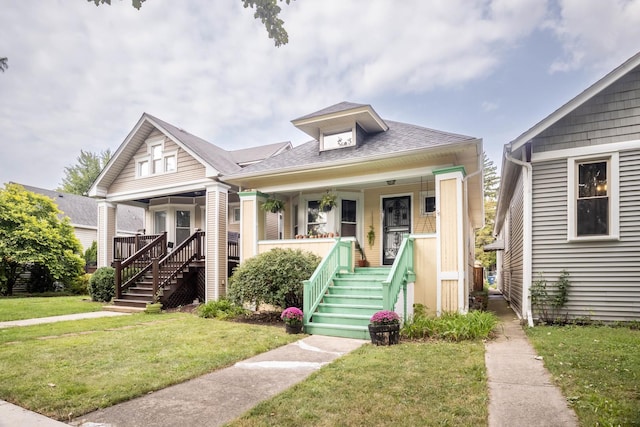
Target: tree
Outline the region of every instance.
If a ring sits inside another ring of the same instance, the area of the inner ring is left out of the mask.
[[[80,195],[87,195],[90,188],[93,183],[111,158],[111,153],[109,149],[98,154],[81,150],[80,154],[77,158],[77,164],[65,167],[65,176],[58,190],[59,191]]]
[[[255,8],[254,18],[259,20],[265,25],[269,38],[272,38],[276,47],[279,47],[288,43],[288,34],[283,26],[284,21],[278,17],[281,9],[278,3],[283,1],[290,5],[290,0],[241,0],[243,4],[244,8]],[[139,10],[145,0],[132,0],[132,6]],[[111,4],[111,0],[86,0],[95,3],[97,7],[101,4]]]
[[[493,232],[495,221],[498,189],[500,178],[497,174],[497,168],[492,160],[483,152],[484,186],[484,202],[485,226],[476,233],[475,246],[475,256],[476,260],[480,261],[485,269],[491,269],[496,263],[496,252],[485,252],[483,249],[484,246],[494,241]]]
[[[0,71],[4,72],[7,68],[8,70],[8,58],[6,57],[1,57],[0,60]]]
[[[3,283],[0,283],[3,295],[11,295],[17,278],[18,268],[27,263],[39,264],[46,267],[53,280],[69,283],[83,273],[84,262],[80,256],[81,246],[73,231],[68,218],[60,219],[61,212],[49,197],[26,191],[21,185],[8,183],[0,192],[0,267]]]

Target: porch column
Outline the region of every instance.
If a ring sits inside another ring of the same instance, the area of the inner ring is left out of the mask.
[[[464,167],[460,166],[434,171],[436,186],[436,231],[437,235],[436,254],[437,278],[437,305],[436,309],[438,316],[444,312],[465,312],[467,305],[465,291],[465,257],[464,196],[464,189],[463,180],[465,173]]]
[[[113,240],[116,234],[116,213],[117,205],[106,201],[107,200],[100,200],[97,202],[98,216],[97,247],[97,267],[101,267],[110,266],[113,261]]]
[[[266,194],[255,191],[239,192],[241,213],[240,236],[240,246],[239,250],[241,263],[245,260],[258,254],[258,241],[264,238],[266,227],[266,217],[260,206],[268,197]]]
[[[206,301],[217,300],[226,294],[228,250],[227,244],[228,240],[227,226],[228,196],[229,186],[219,183],[215,183],[206,187],[206,216],[205,239],[206,244],[205,255],[205,280],[206,284],[205,295]]]

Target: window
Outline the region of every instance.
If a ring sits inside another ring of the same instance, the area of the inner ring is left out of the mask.
[[[319,201],[308,201],[307,218],[307,234],[312,235],[316,235],[321,234],[326,232],[327,218],[327,214],[319,209]]]
[[[357,225],[356,222],[357,215],[356,210],[357,205],[355,200],[342,200],[341,205],[341,235],[345,237],[352,236],[356,236]]]
[[[136,156],[136,177],[143,177],[173,172],[177,171],[177,150],[165,151],[165,142],[164,138],[159,138],[155,137],[146,141],[147,147],[147,154],[140,155]]]
[[[435,214],[436,208],[436,202],[435,191],[420,191],[421,209],[421,215],[426,216]]]
[[[602,158],[588,159],[583,158],[577,159],[569,159],[568,169],[569,173],[569,194],[568,219],[569,225],[568,229],[569,239],[584,239],[617,238],[619,233],[618,216],[618,154]]]
[[[239,223],[240,221],[240,207],[232,207],[231,210],[231,223]]]
[[[342,148],[351,146],[355,145],[355,143],[352,130],[349,131],[331,134],[322,134],[322,150],[329,150]]]

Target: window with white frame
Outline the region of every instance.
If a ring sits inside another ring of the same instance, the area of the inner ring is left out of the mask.
[[[240,207],[238,206],[235,206],[231,207],[231,214],[230,216],[231,220],[230,222],[235,224],[240,222]]]
[[[619,231],[618,216],[619,209],[618,202],[618,153],[606,156],[594,158],[575,158],[569,159],[568,168],[569,182],[568,231],[570,240],[609,238],[618,238]]]
[[[327,215],[324,211],[319,208],[320,201],[315,200],[311,200],[307,202],[307,235],[317,235],[322,234],[326,232],[327,220]]]
[[[355,140],[353,136],[353,131],[351,130],[336,133],[332,133],[322,134],[321,149],[322,151],[336,149],[353,146],[355,145]]]
[[[174,172],[177,170],[177,150],[165,150],[165,138],[152,138],[146,141],[147,149],[147,154],[140,155],[135,158],[136,164],[136,177],[143,177]]]
[[[345,237],[350,236],[356,236],[357,228],[357,200],[351,200],[343,199],[341,202],[341,226],[340,231],[341,235]]]
[[[420,192],[421,210],[421,215],[424,216],[434,215],[436,210],[436,199],[434,190]]]

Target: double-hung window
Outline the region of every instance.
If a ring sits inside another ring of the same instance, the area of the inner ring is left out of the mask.
[[[614,239],[619,237],[618,174],[618,153],[602,157],[592,158],[571,158],[568,163],[569,177],[568,224],[569,240],[606,239]]]
[[[167,150],[165,144],[164,138],[153,137],[146,141],[146,153],[136,156],[136,177],[143,177],[168,173],[177,171],[177,149],[173,150]]]

